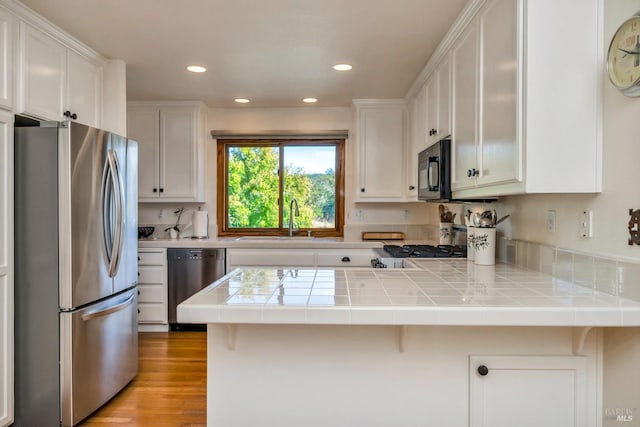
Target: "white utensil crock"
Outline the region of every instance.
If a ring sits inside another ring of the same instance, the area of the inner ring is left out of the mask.
[[[468,225],[467,230],[467,260],[470,261],[475,261],[475,249],[474,245],[475,233],[476,228]]]
[[[496,228],[475,228],[474,239],[473,238],[475,253],[475,265],[495,265],[496,238]]]
[[[443,223],[441,222],[439,226],[439,245],[451,245],[453,240],[453,223]]]

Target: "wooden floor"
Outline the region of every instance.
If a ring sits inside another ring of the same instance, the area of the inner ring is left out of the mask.
[[[168,333],[139,333],[139,372],[136,378],[107,404],[87,419],[81,426],[87,427],[110,426],[181,427],[206,427],[206,332],[170,332]]]

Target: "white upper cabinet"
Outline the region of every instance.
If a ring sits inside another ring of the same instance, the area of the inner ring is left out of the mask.
[[[602,98],[602,18],[599,0],[526,1],[522,0],[482,0],[470,2],[478,10],[452,46],[452,119],[453,169],[452,186],[456,198],[489,197],[512,194],[537,193],[580,193],[601,191],[602,159],[602,119],[600,109]],[[570,32],[566,26],[566,15],[579,22],[589,22],[593,24],[572,26]],[[572,49],[558,49],[558,40]]]
[[[430,145],[451,134],[451,130],[450,110],[451,104],[451,67],[449,55],[446,55],[426,84],[426,113],[427,135],[428,146]]]
[[[477,176],[477,155],[478,133],[477,119],[478,89],[478,27],[476,22],[472,22],[466,29],[452,49],[453,81],[453,128],[452,137],[453,141],[452,158],[452,188],[457,189],[467,182],[467,176]]]
[[[100,126],[102,96],[101,95],[102,79],[101,65],[76,53],[50,36],[26,23],[20,23],[20,98],[18,112],[40,119],[51,120],[62,120],[66,114],[74,120],[92,126]]]
[[[0,7],[0,107],[10,109],[14,107],[13,89],[14,83],[14,58],[15,44],[17,41],[17,27],[16,20],[13,15]]]
[[[355,202],[401,202],[406,200],[406,176],[405,172],[406,160],[405,154],[406,114],[406,106],[404,100],[354,100],[355,116],[356,121],[357,159],[358,175]]]
[[[75,120],[87,125],[95,127],[99,127],[101,120],[102,102],[102,67],[99,65],[72,51],[67,51],[67,86],[66,109],[77,116]]]
[[[128,109],[128,137],[138,142],[139,158],[139,186],[138,193],[140,202],[204,202],[204,115],[202,105],[198,103],[180,104],[163,103],[162,105],[147,103],[130,103]]]
[[[407,182],[406,193],[407,201],[418,201],[418,154],[427,147],[427,137],[426,110],[427,106],[426,95],[426,88],[423,86],[408,102],[407,109],[409,124],[409,128],[407,156],[407,167],[406,172]]]
[[[63,107],[66,84],[66,49],[63,45],[44,33],[27,24],[21,23],[21,59],[20,63],[21,91],[21,98],[18,112],[25,113],[40,118],[54,120],[62,120]]]

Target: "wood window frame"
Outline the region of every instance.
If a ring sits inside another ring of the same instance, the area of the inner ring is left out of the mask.
[[[282,193],[284,176],[282,148],[286,146],[323,145],[331,145],[336,147],[336,154],[335,179],[336,183],[335,202],[335,228],[306,228],[298,229],[297,235],[306,236],[306,232],[310,230],[313,237],[344,237],[345,187],[345,139],[328,138],[318,139],[275,139],[217,139],[217,210],[218,236],[224,237],[245,236],[284,236],[288,234],[288,228],[283,224],[284,210]],[[228,216],[228,193],[227,189],[228,179],[228,146],[238,147],[275,146],[280,146],[279,197],[279,228],[229,228],[227,220]]]

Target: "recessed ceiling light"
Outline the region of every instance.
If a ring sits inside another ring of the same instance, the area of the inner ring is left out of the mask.
[[[317,98],[309,97],[308,98],[304,98],[303,101],[303,102],[308,103],[314,103],[318,101],[318,99]]]
[[[202,73],[206,72],[207,69],[204,67],[195,65],[191,65],[187,67],[187,69],[188,71],[196,73]]]
[[[250,101],[249,99],[243,98],[237,98],[233,100],[237,103],[249,103]]]
[[[333,66],[333,69],[339,71],[347,71],[352,69],[352,66],[348,64],[337,64]]]

